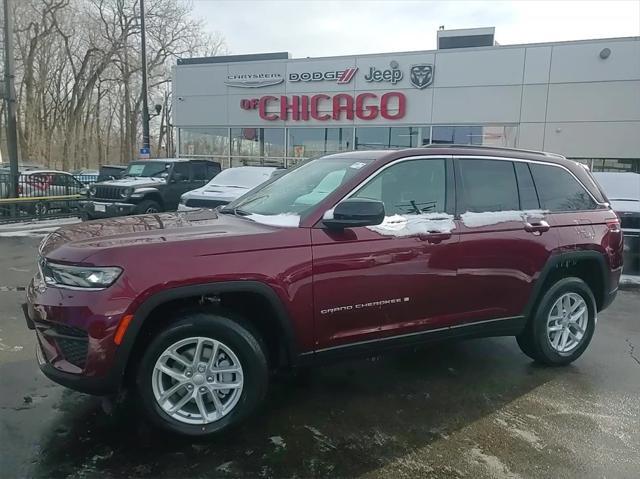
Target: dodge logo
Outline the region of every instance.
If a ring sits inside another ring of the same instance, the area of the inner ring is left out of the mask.
[[[411,66],[410,71],[410,80],[413,86],[419,89],[423,89],[431,84],[433,80],[433,75],[434,69],[432,64],[417,64]]]

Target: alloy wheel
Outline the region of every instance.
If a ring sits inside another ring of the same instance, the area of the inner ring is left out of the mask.
[[[558,353],[562,355],[567,355],[574,351],[582,342],[585,336],[588,325],[589,313],[587,304],[583,297],[576,293],[570,292],[562,295],[555,301],[549,313],[547,321],[547,337],[552,348]]]
[[[237,404],[241,396],[243,387],[243,369],[237,356],[228,346],[219,341],[205,337],[191,337],[179,341],[171,345],[160,355],[155,364],[152,375],[152,386],[155,399],[164,412],[176,420],[186,424],[209,424],[217,421],[231,412]]]

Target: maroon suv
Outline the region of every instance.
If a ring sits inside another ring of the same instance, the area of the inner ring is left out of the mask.
[[[152,421],[166,428],[190,435],[208,435],[242,419],[262,401],[272,371],[355,354],[377,353],[388,348],[439,339],[514,335],[526,355],[546,365],[568,365],[585,351],[594,333],[597,313],[609,305],[615,296],[622,267],[623,240],[618,219],[588,171],[578,163],[553,154],[475,147],[439,147],[398,151],[366,151],[334,154],[308,162],[248,193],[220,210],[154,214],[93,221],[62,228],[44,239],[39,250],[39,272],[29,286],[25,310],[28,326],[36,331],[40,367],[48,377],[68,387],[95,394],[111,394],[131,384]]]

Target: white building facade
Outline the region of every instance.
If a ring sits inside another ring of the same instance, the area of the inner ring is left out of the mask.
[[[285,53],[180,60],[175,68],[173,82],[173,121],[178,130],[178,152],[179,156],[214,158],[226,167],[250,164],[290,165],[302,159],[345,150],[412,147],[430,144],[471,144],[505,146],[554,152],[585,162],[597,171],[640,171],[640,37],[537,44],[496,46],[463,47],[451,46],[433,51],[408,52],[317,58],[292,59]]]

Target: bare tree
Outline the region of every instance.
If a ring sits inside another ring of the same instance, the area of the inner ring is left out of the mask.
[[[139,6],[138,0],[24,0],[15,4],[17,59],[16,85],[18,92],[19,136],[22,160],[65,169],[97,166],[106,163],[126,162],[133,158],[140,137],[139,130],[142,98],[140,85],[141,81]],[[156,122],[157,148],[169,154],[173,146],[168,113],[171,109],[169,87],[171,68],[177,58],[226,53],[225,40],[218,34],[207,33],[203,24],[191,18],[191,4],[182,0],[147,0],[146,11],[148,77],[150,102],[163,105],[163,113]]]

